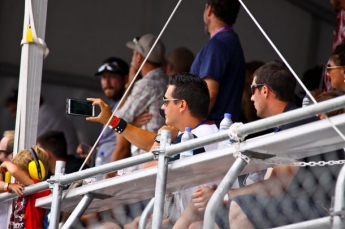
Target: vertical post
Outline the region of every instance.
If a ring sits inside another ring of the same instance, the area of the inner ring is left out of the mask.
[[[170,144],[171,138],[171,131],[167,130],[163,130],[161,133],[161,139],[159,156],[158,163],[158,168],[156,182],[155,195],[154,206],[153,215],[152,228],[155,229],[159,229],[162,227],[163,213],[165,195],[166,187],[167,172],[168,160],[169,158],[165,156],[165,149],[167,144]]]
[[[63,161],[57,161],[56,163],[54,179],[53,178],[54,183],[53,194],[53,198],[51,208],[51,216],[49,229],[58,229],[59,225],[60,213],[61,204],[62,190],[62,186],[61,186],[59,181],[61,176],[64,175],[65,169],[65,164],[67,164]]]
[[[76,207],[66,222],[62,227],[62,229],[66,229],[73,228],[72,225],[74,225],[76,220],[80,218],[87,208],[94,198],[94,195],[90,193],[89,193],[85,195]]]
[[[219,185],[210,199],[208,203],[205,211],[204,220],[204,228],[206,229],[210,229],[214,227],[215,216],[217,209],[221,206],[223,199],[227,192],[233,184],[238,177],[240,173],[247,164],[245,160],[240,157],[235,160],[235,161]]]
[[[141,215],[139,223],[139,227],[137,228],[141,229],[145,229],[146,224],[147,222],[148,216],[151,212],[152,213],[154,203],[154,199],[156,198],[152,198],[145,208],[142,214]]]
[[[36,143],[37,135],[38,114],[40,98],[43,60],[43,51],[42,47],[34,43],[28,43],[22,45],[22,50],[20,68],[19,84],[18,93],[16,125],[15,130],[16,135],[14,149],[14,155],[21,149],[27,148]],[[48,0],[25,0],[25,10],[23,32],[23,39],[26,40],[26,36],[28,29],[28,25],[35,25],[36,32],[38,37],[44,40],[46,23],[47,8]],[[33,20],[29,20],[31,12]]]
[[[340,171],[338,176],[336,185],[335,190],[334,208],[334,212],[340,212],[344,210],[345,206],[345,193],[344,189],[345,185],[345,166],[344,164],[342,168]],[[333,226],[332,228],[336,229],[340,229],[345,227],[344,216],[345,215],[334,215],[333,218]]]

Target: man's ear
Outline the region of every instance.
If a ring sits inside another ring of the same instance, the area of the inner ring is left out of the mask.
[[[205,8],[206,12],[206,16],[210,17],[212,15],[213,11],[213,9],[211,5],[207,4],[206,5],[206,10]]]
[[[261,93],[267,98],[270,93],[272,93],[268,88],[267,86],[263,86],[261,90]]]
[[[182,112],[186,110],[188,110],[188,105],[185,100],[181,100],[180,103],[181,101],[180,106],[180,111]]]

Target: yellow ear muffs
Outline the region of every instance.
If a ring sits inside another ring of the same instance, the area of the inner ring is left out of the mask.
[[[43,164],[39,159],[38,162],[40,166],[40,173],[36,165],[36,161],[31,161],[28,166],[29,174],[31,178],[35,180],[42,181],[45,177],[46,176],[45,169]]]
[[[40,159],[39,160],[35,151],[33,148],[30,148],[29,151],[30,151],[32,156],[34,160],[33,160],[29,163],[28,168],[29,174],[31,178],[38,181],[42,181],[45,177],[46,175],[46,171],[44,166]]]

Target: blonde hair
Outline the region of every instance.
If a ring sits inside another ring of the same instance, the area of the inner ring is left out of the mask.
[[[19,152],[18,153],[12,160],[13,164],[14,164],[20,168],[28,173],[29,173],[28,168],[29,163],[34,160],[32,156],[30,151],[28,149],[24,149]],[[39,160],[42,162],[45,168],[45,171],[48,171],[49,167],[48,160],[48,156],[46,152],[41,148],[37,146],[32,146],[32,147],[35,151]]]
[[[7,147],[6,145],[6,150],[10,152],[13,152],[14,142],[15,131],[13,130],[6,130],[8,131],[4,131],[3,137],[7,137],[8,138]]]

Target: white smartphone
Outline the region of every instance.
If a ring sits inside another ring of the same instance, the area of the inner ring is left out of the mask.
[[[92,106],[92,102],[90,101],[85,100],[68,98],[66,101],[66,113],[70,115],[83,116],[95,116],[95,108],[96,107]]]

